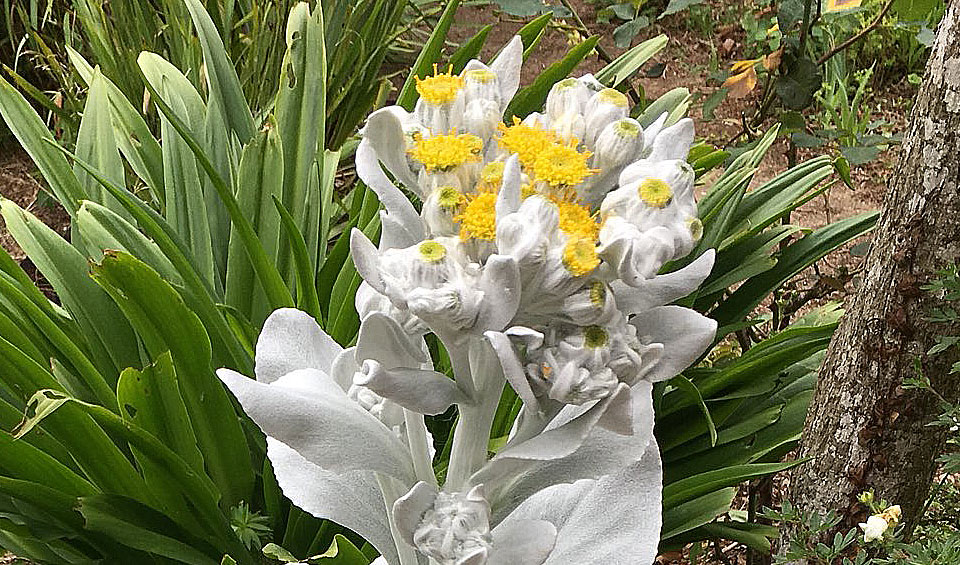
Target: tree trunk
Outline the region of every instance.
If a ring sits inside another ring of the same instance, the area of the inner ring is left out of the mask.
[[[957,360],[955,350],[929,358],[925,354],[939,335],[956,335],[958,329],[923,320],[939,300],[920,288],[938,270],[956,262],[960,256],[960,26],[960,0],[951,0],[937,35],[904,139],[900,160],[890,179],[882,215],[865,262],[865,275],[828,349],[812,404],[808,412],[799,456],[814,458],[794,471],[788,497],[798,508],[824,513],[832,509],[844,516],[846,528],[863,519],[865,511],[856,500],[857,493],[873,487],[877,495],[902,506],[905,520],[915,520],[929,491],[937,455],[945,436],[927,424],[940,413],[937,401],[929,392],[901,389],[902,379],[917,376],[918,365],[941,395],[955,401],[960,388],[958,375],[948,375],[951,363]]]

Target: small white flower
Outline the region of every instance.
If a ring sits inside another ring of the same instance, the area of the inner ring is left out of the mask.
[[[864,532],[864,542],[870,542],[880,538],[881,538],[888,528],[888,523],[884,518],[878,515],[873,515],[868,518],[866,523],[860,523],[859,526]]]

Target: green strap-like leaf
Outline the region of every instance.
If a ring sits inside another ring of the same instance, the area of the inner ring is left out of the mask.
[[[254,136],[256,128],[233,65],[225,51],[221,37],[214,23],[199,0],[183,0],[190,13],[202,47],[210,91],[210,96],[218,99],[218,107],[223,110],[227,123],[242,143],[246,143]]]
[[[596,79],[608,87],[615,88],[630,77],[642,66],[665,47],[668,43],[668,39],[665,33],[645,41],[628,50],[595,74]]]
[[[136,328],[151,358],[158,358],[169,350],[176,368],[177,381],[209,473],[222,494],[224,504],[233,505],[250,498],[254,478],[248,446],[231,400],[213,370],[209,337],[198,317],[188,309],[180,295],[154,271],[142,262],[127,254],[110,250],[93,270],[93,277],[114,299]]]
[[[0,76],[0,114],[11,131],[36,165],[58,200],[71,215],[75,212],[85,194],[81,185],[63,155],[48,144],[55,143],[47,127],[22,95]]]
[[[0,203],[0,209],[9,231],[53,287],[66,308],[74,317],[87,336],[91,354],[105,382],[111,386],[115,385],[121,369],[139,363],[140,358],[135,334],[116,306],[104,292],[96,286],[90,278],[87,260],[79,251],[35,217],[7,199]],[[98,386],[92,390],[103,389]]]
[[[422,78],[429,75],[434,64],[438,63],[447,34],[453,22],[461,0],[448,0],[446,6],[433,31],[421,50],[416,62],[412,66],[398,97],[396,104],[412,112],[419,95],[416,90],[416,77]]]

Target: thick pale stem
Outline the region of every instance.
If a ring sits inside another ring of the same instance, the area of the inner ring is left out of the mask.
[[[407,438],[417,479],[433,485],[437,484],[436,477],[433,471],[432,462],[429,449],[429,440],[423,415],[410,410],[404,409]]]
[[[486,402],[479,406],[460,405],[460,416],[455,430],[452,448],[450,454],[450,461],[444,488],[452,492],[464,489],[467,485],[469,477],[482,466],[486,459],[490,432],[497,407],[496,403]]]
[[[463,367],[464,356],[468,359],[467,367],[469,371],[468,379],[462,379],[460,374],[456,374],[458,383],[469,382],[473,389],[473,403],[459,405],[460,415],[454,435],[448,471],[444,489],[448,491],[457,491],[467,487],[469,477],[481,467],[486,461],[490,433],[499,402],[500,394],[504,385],[504,378],[498,361],[489,345],[484,341],[470,343],[468,354],[462,349],[455,354],[451,353],[455,370]]]
[[[402,537],[397,529],[393,514],[393,506],[397,499],[407,493],[392,477],[377,474],[377,481],[384,499],[388,519],[392,535],[398,552],[399,560],[399,565],[418,565],[419,562],[416,549],[407,544]]]

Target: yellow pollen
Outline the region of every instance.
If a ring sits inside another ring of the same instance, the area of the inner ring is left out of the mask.
[[[455,186],[443,186],[436,189],[437,191],[437,202],[441,207],[450,209],[455,208],[464,202],[464,196]]]
[[[585,346],[592,348],[599,348],[607,345],[609,337],[607,332],[602,328],[598,326],[587,326],[583,331]]]
[[[563,264],[568,271],[575,276],[581,276],[589,273],[595,269],[600,263],[594,240],[582,236],[570,235],[564,248],[563,259]]]
[[[666,206],[671,202],[673,195],[670,185],[664,181],[659,179],[647,179],[641,183],[638,192],[640,199],[649,206],[656,208],[662,208]]]
[[[553,144],[540,151],[532,167],[534,175],[537,180],[545,182],[553,187],[566,186],[574,186],[578,184],[595,171],[587,166],[587,162],[592,154],[588,152],[579,152],[576,148],[576,142],[572,141],[570,145]]]
[[[559,214],[559,226],[562,231],[570,235],[580,236],[595,241],[599,234],[600,227],[596,220],[587,207],[578,203],[567,200],[562,200],[555,197],[549,198],[557,205]]]
[[[483,167],[480,174],[480,190],[491,190],[495,191],[499,189],[502,183],[504,167],[504,161],[492,161]]]
[[[613,104],[619,107],[625,108],[629,106],[628,98],[622,93],[612,88],[606,88],[597,93],[601,101]]]
[[[589,294],[591,303],[598,308],[604,308],[606,301],[606,287],[602,281],[594,281],[590,286]]]
[[[465,73],[466,78],[481,83],[489,83],[497,78],[495,73],[486,69],[473,69]]]
[[[418,247],[421,259],[427,263],[437,263],[441,261],[445,258],[447,252],[445,246],[434,240],[425,240]]]
[[[460,134],[438,135],[425,138],[419,134],[414,134],[415,147],[409,151],[411,157],[422,164],[429,172],[447,171],[468,161],[479,161],[482,150],[482,141],[478,137],[468,134]]]
[[[556,139],[553,132],[536,127],[523,124],[514,116],[513,125],[498,124],[498,129],[501,135],[499,142],[501,146],[509,152],[517,154],[521,165],[526,168],[531,167],[537,159],[538,155],[552,145]]]
[[[556,83],[555,88],[559,90],[565,89],[573,87],[577,85],[579,81],[575,78],[569,77],[565,79]]]
[[[496,207],[497,193],[485,192],[468,197],[468,202],[461,213],[453,218],[460,223],[460,238],[464,240],[474,238],[472,239],[494,240],[496,236]]]
[[[464,79],[458,76],[452,75],[452,65],[446,73],[439,73],[435,64],[434,67],[434,76],[422,79],[415,76],[416,84],[416,89],[422,99],[430,103],[435,104],[440,104],[452,102],[464,85]]]
[[[637,123],[631,120],[624,119],[615,122],[614,127],[615,132],[621,137],[626,138],[636,138],[640,131],[640,128]]]

